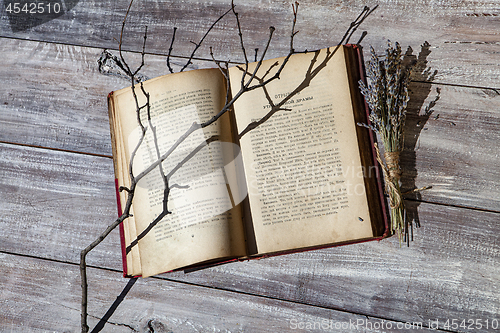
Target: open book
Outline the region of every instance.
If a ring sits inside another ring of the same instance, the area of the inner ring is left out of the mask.
[[[386,204],[372,148],[374,139],[367,129],[355,124],[359,122],[367,123],[367,111],[357,85],[363,70],[359,47],[342,45],[329,61],[324,61],[335,48],[292,55],[278,79],[267,84],[265,92],[261,87],[245,93],[234,103],[234,108],[210,126],[195,131],[174,150],[161,164],[157,162],[193,124],[205,122],[218,113],[225,104],[227,92],[235,94],[240,90],[243,66],[229,68],[229,84],[219,69],[203,69],[167,75],[144,82],[143,87],[150,97],[150,120],[144,107],[139,115],[146,134],[140,143],[142,131],[138,124],[135,101],[130,87],[109,94],[109,109],[116,180],[118,186],[130,187],[129,164],[133,155],[132,171],[135,177],[148,168],[153,169],[138,182],[131,210],[133,216],[122,222],[121,231],[125,274],[131,276],[149,276],[194,265],[210,264],[238,258],[250,258],[383,238],[387,228]],[[272,75],[284,58],[264,61],[256,76]],[[168,214],[151,229],[150,225],[164,210],[165,180],[168,180]],[[273,112],[268,99],[276,103],[286,98],[285,110]],[[135,85],[140,106],[147,101],[139,86]],[[118,192],[119,206],[127,202],[128,192]],[[149,228],[149,232],[134,245],[134,239]],[[310,68],[317,68],[323,62],[321,70],[312,76]],[[249,65],[248,72],[252,72],[256,63]],[[299,92],[287,97],[299,87]]]

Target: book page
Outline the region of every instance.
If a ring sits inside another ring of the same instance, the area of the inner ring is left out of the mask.
[[[343,49],[341,48],[314,77],[305,74],[321,64],[327,55],[326,49],[316,53],[298,54],[291,57],[280,77],[266,86],[267,92],[275,105],[287,96],[286,109],[273,113],[263,89],[257,89],[244,94],[235,105],[235,113],[238,131],[242,136],[240,140],[249,194],[249,199],[258,253],[267,253],[328,244],[373,237],[363,177],[364,171],[361,165]],[[239,90],[242,72],[239,68],[230,68],[230,76],[233,93]],[[261,77],[278,60],[281,65],[283,59],[274,59],[264,62],[257,75]],[[274,66],[267,77],[271,77],[280,66]],[[295,95],[288,97],[298,86],[303,88]],[[256,127],[257,122],[268,117],[266,121]],[[252,64],[248,71],[252,72],[256,65]]]
[[[141,268],[143,277],[213,259],[245,255],[245,244],[239,207],[239,188],[234,176],[239,150],[233,142],[228,113],[213,124],[203,129],[198,129],[181,142],[171,154],[161,163],[162,171],[168,177],[169,190],[167,207],[170,213],[157,223],[138,244]],[[189,129],[195,122],[199,124],[207,121],[217,114],[224,104],[226,91],[224,79],[218,69],[208,69],[174,74],[144,82],[144,88],[150,95],[150,121],[147,116],[146,108],[142,109],[141,120],[146,132],[142,139],[142,129],[138,126],[134,100],[130,88],[115,93],[115,102],[119,111],[124,149],[128,160],[140,140],[140,145],[135,155],[133,166],[134,175],[138,175],[158,160],[157,142],[160,156],[166,153]],[[159,165],[138,182],[133,203],[135,226],[137,235],[147,228],[163,210],[165,185]],[[141,106],[147,101],[136,85],[136,90]]]

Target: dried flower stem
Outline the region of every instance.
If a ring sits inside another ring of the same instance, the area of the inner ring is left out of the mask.
[[[409,100],[408,89],[411,67],[404,67],[400,45],[396,42],[395,47],[389,42],[385,55],[382,59],[376,54],[373,48],[371,48],[371,58],[368,63],[367,72],[368,83],[359,82],[361,91],[370,109],[369,124],[358,124],[369,128],[378,133],[384,146],[384,162],[381,157],[377,144],[375,146],[378,161],[382,167],[387,191],[390,199],[391,231],[398,234],[400,245],[408,235],[408,227],[405,222],[406,212],[401,192],[400,185],[401,172],[399,164],[399,157],[403,147],[403,129],[405,120],[407,104]]]

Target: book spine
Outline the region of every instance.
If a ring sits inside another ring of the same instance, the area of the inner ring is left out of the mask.
[[[380,199],[382,211],[382,215],[384,220],[385,231],[380,239],[390,236],[390,230],[389,226],[387,202],[384,196],[384,190],[383,186],[384,182],[383,178],[380,173],[380,168],[376,168],[375,172],[376,172],[378,191]],[[358,61],[360,79],[366,84],[367,82],[365,74],[365,69],[363,57],[362,48],[358,45],[350,44],[349,46],[353,48],[356,52]],[[374,134],[372,130],[368,131],[370,140],[373,165],[377,165],[376,153],[374,148],[375,139]],[[370,124],[369,116],[370,114],[370,110],[368,105],[364,98],[363,99],[364,108],[366,115],[366,121]]]
[[[123,275],[125,277],[127,277],[127,268],[126,251],[125,240],[123,222],[119,224],[120,241],[122,257]],[[122,210],[119,188],[118,179],[115,179],[115,187],[117,204],[118,216],[121,216],[123,211]]]

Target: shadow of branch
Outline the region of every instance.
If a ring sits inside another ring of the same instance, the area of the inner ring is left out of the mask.
[[[91,332],[92,333],[96,333],[102,331],[102,330],[109,319],[113,314],[121,303],[122,303],[126,296],[133,286],[137,280],[139,278],[131,278],[128,282],[124,289],[122,291],[117,297],[116,299],[105,314],[100,320]]]

